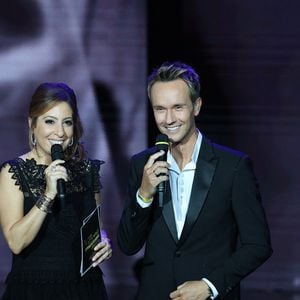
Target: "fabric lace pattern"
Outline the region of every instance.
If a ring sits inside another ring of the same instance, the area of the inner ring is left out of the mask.
[[[7,165],[11,166],[8,173],[12,173],[12,177],[15,181],[15,185],[19,186],[20,190],[27,196],[29,190],[32,196],[37,197],[44,192],[46,185],[44,176],[44,172],[48,165],[37,164],[36,159],[29,159],[23,160],[22,158],[18,158],[6,162],[1,165],[0,170]],[[83,183],[83,178],[92,173],[94,193],[99,193],[102,186],[100,182],[99,171],[101,165],[105,162],[98,160],[84,160],[80,162],[69,161],[65,163],[69,179],[66,183],[66,188],[68,193],[77,192],[81,192],[85,191],[87,187]],[[26,185],[27,189],[23,190]]]

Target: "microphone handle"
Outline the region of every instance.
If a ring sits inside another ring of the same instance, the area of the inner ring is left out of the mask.
[[[58,179],[57,182],[57,190],[60,206],[61,208],[65,208],[66,205],[65,200],[66,189],[65,188],[65,181],[62,179]]]
[[[162,181],[164,182],[160,182],[157,188],[158,195],[159,201],[159,207],[163,207],[164,199],[165,189],[166,185],[165,187],[166,182]],[[161,157],[158,158],[158,161],[166,161],[167,159],[166,150],[164,150],[165,152],[165,154]],[[162,175],[161,173],[160,175]]]
[[[165,187],[164,182],[160,182],[162,183],[159,183],[158,188],[158,193],[159,203],[159,207],[163,207]]]

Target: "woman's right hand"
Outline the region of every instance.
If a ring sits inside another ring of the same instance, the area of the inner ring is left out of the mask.
[[[68,179],[67,171],[65,167],[61,165],[66,161],[58,159],[50,163],[49,165],[45,170],[46,187],[45,192],[45,196],[46,196],[51,199],[54,199],[57,193],[57,180],[60,179],[67,181]]]

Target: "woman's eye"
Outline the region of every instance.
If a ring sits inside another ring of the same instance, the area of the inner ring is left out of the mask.
[[[45,123],[50,125],[53,124],[54,124],[54,120],[48,119],[44,121],[46,122]]]
[[[65,121],[65,124],[68,126],[72,126],[73,125],[73,121],[72,120],[69,120]]]

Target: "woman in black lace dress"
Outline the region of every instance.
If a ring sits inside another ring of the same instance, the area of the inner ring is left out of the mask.
[[[94,249],[93,266],[84,276],[80,276],[81,247],[80,242],[80,229],[83,219],[92,212],[100,201],[100,187],[99,172],[102,161],[85,159],[83,146],[79,143],[83,131],[78,113],[75,93],[64,83],[44,83],[39,86],[33,95],[29,110],[29,136],[31,151],[13,160],[8,161],[1,165],[0,180],[0,221],[2,230],[9,247],[13,253],[13,259],[11,271],[6,280],[6,288],[2,299],[34,300],[53,299],[97,299],[102,300],[107,298],[101,270],[98,266],[101,262],[111,257],[112,253],[109,241],[103,231],[101,235],[102,239]],[[60,202],[57,196],[57,179],[65,179],[66,194],[64,207],[59,206]],[[60,144],[64,152],[64,160],[51,160],[51,148],[53,144]]]

